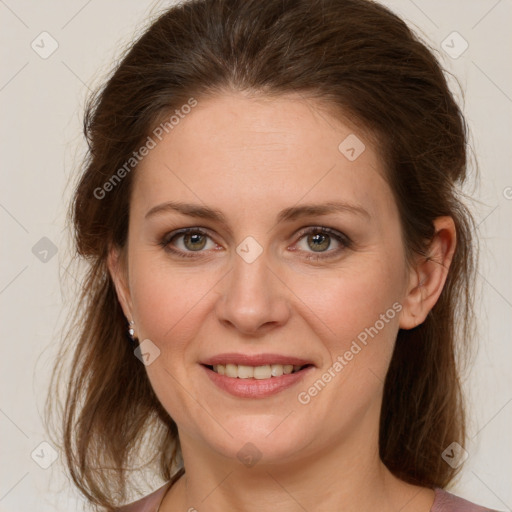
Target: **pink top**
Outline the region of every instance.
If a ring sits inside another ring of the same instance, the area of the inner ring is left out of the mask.
[[[440,488],[435,488],[435,497],[430,512],[498,512],[475,504],[448,492]],[[180,471],[167,483],[152,493],[141,499],[128,505],[121,507],[117,512],[158,512],[161,503],[167,490],[182,474]]]

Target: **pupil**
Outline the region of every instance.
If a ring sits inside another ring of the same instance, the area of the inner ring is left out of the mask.
[[[205,240],[203,238],[202,242],[203,242],[199,247],[196,245],[203,235],[199,234],[196,233],[196,234],[189,235],[191,234],[185,236],[185,244],[188,246],[187,241],[191,240],[192,242],[192,247],[189,247],[192,250],[199,250],[203,248],[205,244]]]
[[[314,244],[311,248],[315,250],[319,248],[320,249],[326,249],[329,247],[329,243],[328,236],[324,234],[316,234],[312,236],[312,239],[316,242],[320,241],[320,244]],[[323,243],[322,245],[322,241],[323,239]]]

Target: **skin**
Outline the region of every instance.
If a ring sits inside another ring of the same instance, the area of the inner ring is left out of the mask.
[[[384,175],[379,149],[351,123],[330,118],[314,100],[290,95],[277,98],[253,97],[240,93],[227,93],[203,100],[141,161],[134,177],[127,248],[110,252],[109,265],[126,318],[134,321],[138,340],[150,339],[161,354],[145,369],[160,401],[178,426],[186,472],[166,495],[159,510],[258,511],[380,510],[428,512],[434,500],[434,491],[404,483],[389,472],[378,457],[378,425],[384,379],[399,328],[408,329],[421,324],[441,294],[455,246],[455,229],[451,217],[438,217],[429,259],[419,257],[411,267],[406,262],[397,207]],[[233,398],[213,385],[198,362],[223,351],[256,354],[271,352],[312,360],[316,367],[304,381],[266,399]],[[397,302],[402,308],[307,405],[298,402],[297,393],[307,390],[350,346],[357,335],[372,325]],[[361,206],[369,216],[346,211],[276,223],[276,216],[282,209],[307,203],[321,204],[330,201],[342,201]],[[218,209],[226,216],[227,225],[166,210],[145,218],[149,210],[168,201],[180,201]],[[328,226],[353,240],[347,248],[330,236],[330,246],[317,249],[311,235],[299,235],[302,228]],[[168,234],[185,227],[203,227],[209,235],[188,243],[183,236],[175,238],[170,246],[194,256],[185,259],[168,252],[160,243]],[[349,134],[356,134],[367,148],[355,161],[349,161],[337,148]],[[236,247],[250,235],[264,250],[251,264],[237,254]],[[248,441],[257,447],[262,457],[253,467],[244,466],[236,455]],[[334,255],[315,262],[306,256]]]

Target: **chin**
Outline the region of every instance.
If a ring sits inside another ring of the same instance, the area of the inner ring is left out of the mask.
[[[204,441],[220,454],[231,459],[238,459],[241,463],[251,467],[257,463],[275,464],[295,461],[298,453],[305,449],[315,438],[293,422],[292,414],[286,418],[286,414],[283,415],[259,416],[249,415],[237,418],[232,422],[225,422],[224,427],[233,435],[232,439],[228,434],[221,437],[211,438],[212,429],[205,433]]]

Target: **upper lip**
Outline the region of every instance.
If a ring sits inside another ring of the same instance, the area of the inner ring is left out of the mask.
[[[275,364],[279,364],[283,365],[290,364],[295,366],[314,365],[313,361],[310,361],[292,356],[288,356],[280,354],[273,354],[269,353],[263,354],[251,355],[235,353],[225,353],[216,355],[202,361],[200,362],[205,365],[231,364],[253,366],[259,366]]]

